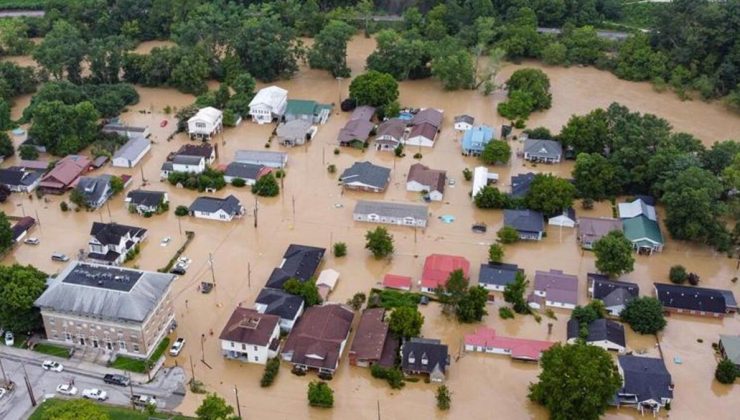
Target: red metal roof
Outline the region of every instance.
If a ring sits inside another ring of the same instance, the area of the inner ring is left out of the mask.
[[[462,269],[465,277],[468,277],[470,265],[469,261],[463,257],[440,254],[432,254],[426,259],[423,271],[421,283],[423,287],[436,288],[445,285],[450,274],[455,270]]]
[[[533,340],[510,337],[505,337],[497,336],[494,329],[485,327],[481,327],[472,334],[465,335],[464,340],[465,345],[470,345],[478,347],[504,349],[509,350],[512,358],[531,360],[539,360],[540,354],[556,343],[540,340]]]
[[[397,275],[393,274],[386,274],[383,281],[383,286],[388,288],[403,289],[410,289],[412,286],[412,278],[408,276]]]

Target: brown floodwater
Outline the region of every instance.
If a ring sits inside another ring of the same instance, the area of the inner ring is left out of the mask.
[[[368,291],[388,272],[420,277],[425,256],[434,252],[464,255],[471,261],[471,279],[475,279],[502,222],[502,212],[476,210],[469,198],[470,183],[463,180],[462,169],[479,165],[476,159],[459,155],[459,136],[452,128],[452,118],[465,112],[496,128],[504,121],[494,112],[501,94],[486,97],[471,91],[446,92],[433,80],[402,82],[400,102],[405,106],[442,108],[446,112],[442,132],[434,149],[421,148],[423,164],[446,171],[458,184],[447,188],[443,201],[429,204],[432,216],[426,231],[390,226],[397,250],[391,260],[374,260],[364,248],[364,232],[374,226],[352,222],[351,212],[356,199],[382,199],[421,202],[419,194],[405,192],[404,183],[416,148],[407,149],[405,158],[395,158],[391,152],[344,150],[334,156],[337,133],[349,116],[336,112],[308,146],[285,149],[273,142],[271,150],[285,150],[291,155],[280,197],[255,199],[248,190],[228,187],[215,195],[235,194],[249,211],[246,218],[230,223],[175,217],[173,212],[146,219],[128,214],[119,195],[97,212],[61,213],[58,203],[68,197],[47,196],[46,201],[15,194],[1,208],[12,216],[32,215],[41,221],[31,234],[42,239],[39,246],[19,245],[3,262],[33,264],[52,274],[63,267],[49,260],[55,250],[73,256],[86,247],[90,224],[102,220],[137,225],[149,229],[149,236],[135,265],[151,271],[163,266],[185,238],[180,231],[193,230],[197,235],[185,254],[194,260],[189,272],[174,283],[179,326],[177,333],[189,342],[178,359],[168,359],[167,364],[185,366],[189,375],[192,356],[195,377],[235,405],[234,386],[238,386],[242,412],[246,418],[334,418],[383,419],[430,418],[478,418],[545,419],[548,413],[526,399],[528,384],[536,379],[539,367],[499,356],[460,353],[462,337],[477,325],[461,325],[443,316],[437,304],[421,308],[426,320],[422,333],[448,343],[453,359],[447,384],[453,393],[452,410],[442,414],[435,408],[434,385],[410,382],[402,391],[393,391],[383,382],[371,378],[367,369],[350,367],[345,357],[331,385],[335,392],[335,407],[331,411],[308,408],[305,388],[316,376],[292,376],[286,363],[272,388],[259,388],[262,367],[222,359],[217,337],[235,305],[251,305],[287,246],[294,243],[328,247],[339,241],[348,244],[348,256],[336,259],[328,251],[323,267],[337,269],[342,276],[329,300],[343,303],[357,291]],[[619,81],[610,74],[590,68],[543,68],[552,78],[553,109],[532,116],[531,126],[543,125],[557,131],[572,113],[583,113],[617,100],[634,110],[652,112],[670,121],[676,128],[693,133],[708,144],[740,132],[740,120],[718,105],[699,102],[681,102],[671,93],[655,93],[649,85]],[[728,420],[740,401],[737,391],[712,381],[715,361],[711,345],[722,334],[740,333],[740,318],[713,320],[673,316],[659,339],[676,386],[671,418],[690,419],[709,417]],[[137,168],[129,170],[106,167],[96,173],[131,174],[134,178],[131,188],[141,187],[143,174],[149,189],[167,189],[172,207],[190,204],[199,193],[171,187],[159,181],[159,168],[166,155],[188,141],[182,134],[167,142],[175,118],[162,112],[166,106],[177,108],[190,104],[194,97],[170,89],[138,88],[142,100],[122,116],[131,125],[148,125],[152,131],[153,149]],[[663,253],[650,257],[636,256],[635,270],[625,277],[635,282],[649,295],[653,281],[666,281],[670,265],[680,263],[701,276],[703,285],[739,290],[730,280],[737,275],[737,262],[708,248],[668,239]],[[506,245],[505,261],[520,264],[532,278],[534,270],[555,268],[583,278],[579,300],[586,304],[585,273],[595,270],[593,254],[580,251],[572,229],[551,227],[543,242]],[[367,160],[392,168],[392,182],[385,194],[342,192],[335,174],[327,174],[326,165],[335,164],[339,172],[358,160]],[[524,317],[503,321],[497,316],[500,295],[483,322],[503,334],[535,339],[564,340],[568,311],[556,311],[557,320]],[[335,103],[347,96],[349,80],[337,81],[325,72],[302,68],[293,80],[278,82],[293,98]],[[218,164],[230,162],[236,149],[263,149],[273,127],[246,123],[227,130],[215,140],[219,148]],[[534,166],[514,157],[508,165],[491,168],[500,175],[500,188],[509,189],[509,175],[526,171],[548,172],[567,177],[573,164]],[[356,36],[347,48],[353,75],[361,72],[375,41]],[[628,332],[627,346],[636,352],[658,356],[654,338]],[[212,254],[217,287],[208,296],[197,293],[198,282],[211,279],[208,254]],[[192,415],[203,397],[189,393],[177,410]],[[598,202],[593,210],[577,210],[583,216],[611,216],[610,204]],[[609,410],[606,418],[639,418],[634,409]],[[470,231],[473,222],[486,222],[490,230],[484,236]],[[18,115],[28,98],[18,99],[12,115]],[[446,225],[437,218],[442,215],[454,215],[456,221]],[[258,201],[258,228],[254,228],[254,201]],[[160,247],[160,238],[173,237],[171,245]],[[504,68],[501,80],[519,65]],[[163,119],[170,121],[166,128],[159,127]],[[10,158],[3,166],[13,165],[16,158]],[[148,43],[143,52],[160,43]],[[201,334],[206,336],[201,355]],[[548,335],[548,322],[553,324],[552,334]]]

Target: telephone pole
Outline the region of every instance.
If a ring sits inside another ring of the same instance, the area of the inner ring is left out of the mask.
[[[251,263],[248,262],[248,287],[251,288]]]
[[[135,411],[136,407],[133,396],[133,388],[132,384],[131,377],[130,373],[127,373],[128,381],[129,385],[130,399],[132,407]]]
[[[34,408],[37,404],[33,391],[32,387],[28,378],[28,376],[25,367],[25,363],[21,362],[21,365],[23,369],[24,375],[24,380],[29,396],[32,405]]]
[[[256,195],[255,195],[254,214],[254,227],[257,228],[258,224],[258,203]]]
[[[4,384],[8,386],[9,382],[6,375],[3,364],[2,363],[2,359],[0,359],[0,371],[2,371],[3,381]]]
[[[213,284],[215,288],[216,285],[216,281],[214,267],[212,255],[212,253],[209,253],[209,264],[211,272]]]
[[[239,419],[242,419],[241,409],[239,399],[238,393],[238,389],[236,385],[235,384],[234,388],[236,399],[237,412],[238,414]]]

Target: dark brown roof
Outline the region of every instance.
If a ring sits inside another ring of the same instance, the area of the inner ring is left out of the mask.
[[[443,117],[442,112],[436,109],[432,108],[427,108],[420,111],[413,117],[412,122],[413,125],[419,125],[425,123],[433,125],[436,131],[441,125]]]
[[[210,159],[212,155],[213,151],[213,145],[206,143],[199,144],[186,144],[180,147],[180,149],[174,155],[195,156],[202,157],[206,159]],[[174,156],[171,157],[174,158]]]
[[[425,122],[413,126],[409,134],[408,138],[411,139],[417,136],[421,136],[433,141],[437,133],[437,127],[429,123]]]
[[[377,133],[377,137],[388,136],[394,138],[392,139],[400,140],[403,136],[406,126],[406,122],[402,120],[398,119],[389,119],[380,124]]]
[[[237,307],[226,324],[219,337],[221,339],[240,343],[244,343],[253,345],[266,346],[270,343],[273,333],[280,319],[277,315],[261,314],[253,309]]]
[[[321,306],[314,306],[307,309],[291,331],[282,350],[283,354],[292,352],[291,363],[300,364],[315,368],[335,369],[340,357],[341,343],[347,339],[354,316],[354,312],[342,304],[329,304]]]
[[[443,194],[446,181],[446,172],[444,171],[431,169],[424,165],[419,163],[411,165],[406,182],[415,181],[422,185],[430,187],[430,191],[438,191]]]
[[[350,353],[355,355],[356,358],[362,360],[379,360],[382,355],[385,342],[388,335],[388,325],[383,322],[384,312],[384,308],[367,309],[363,312],[352,343]]]

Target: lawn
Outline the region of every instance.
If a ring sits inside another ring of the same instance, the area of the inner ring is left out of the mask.
[[[150,358],[146,360],[127,357],[125,356],[118,356],[115,361],[111,365],[111,367],[137,373],[147,373],[148,366],[153,366],[162,355],[169,347],[170,341],[169,337],[165,337],[159,344]]]
[[[374,298],[373,295],[379,295],[379,306],[389,309],[405,306],[416,307],[419,303],[421,296],[421,294],[416,293],[391,290],[379,290],[375,289],[371,291],[371,296],[368,302],[373,302]]]
[[[0,9],[39,9],[39,10],[43,8],[44,0],[0,0]]]
[[[40,343],[33,346],[33,351],[59,357],[65,358],[69,358],[70,352],[69,348],[57,345],[44,343]]]
[[[156,413],[152,417],[142,411],[137,411],[124,407],[112,406],[101,404],[97,404],[109,415],[111,420],[148,420],[153,418],[160,419],[189,420],[194,418],[185,416],[168,414],[169,413]],[[52,420],[44,415],[45,411],[52,407],[67,404],[69,400],[53,398],[40,404],[36,410],[30,415],[29,420]]]

